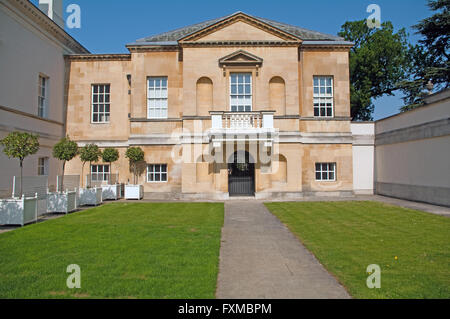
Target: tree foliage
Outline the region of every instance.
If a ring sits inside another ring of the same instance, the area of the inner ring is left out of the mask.
[[[127,149],[125,156],[129,159],[130,163],[130,165],[133,169],[134,177],[134,182],[136,185],[137,181],[137,163],[144,160],[144,151],[139,147],[131,147]]]
[[[63,137],[58,143],[54,145],[53,150],[53,157],[62,161],[69,161],[73,159],[78,153],[78,146],[76,142],[69,139],[71,138],[67,137]]]
[[[0,144],[4,147],[3,152],[10,158],[17,158],[22,163],[25,158],[38,152],[40,145],[39,146],[38,136],[29,133],[15,132],[11,132],[10,134],[0,141]]]
[[[369,28],[365,20],[358,21],[346,22],[341,28],[339,36],[343,37],[348,41],[354,42],[354,46],[350,51],[350,80],[351,102],[351,115],[354,120],[372,120],[372,114],[374,109],[373,100],[384,95],[393,95],[394,91],[398,90],[398,84],[407,77],[406,73],[409,66],[409,47],[407,41],[407,35],[405,29],[400,29],[396,34],[391,22],[384,22],[379,29],[373,28]]]
[[[20,167],[20,193],[22,196],[23,174],[23,162],[25,158],[38,152],[40,145],[39,146],[38,136],[33,134],[22,132],[10,132],[4,139],[0,140],[0,144],[4,147],[3,152],[10,158],[15,158],[19,159]]]
[[[107,148],[103,150],[102,154],[102,158],[104,162],[112,163],[113,162],[117,161],[119,158],[119,153],[117,149],[111,148]]]
[[[89,144],[84,147],[80,148],[79,151],[80,158],[83,163],[82,167],[82,171],[83,173],[85,162],[89,162],[91,166],[92,161],[93,162],[98,162],[99,159],[102,153],[101,152],[98,146],[94,144]],[[92,183],[89,183],[89,187],[90,185]],[[91,174],[88,175],[91,177]]]
[[[58,189],[62,189],[64,184],[64,180],[65,168],[66,162],[71,160],[77,156],[78,152],[78,146],[76,142],[69,139],[71,138],[67,137],[63,137],[58,143],[54,145],[53,150],[53,157],[62,161],[63,161],[62,176],[60,185],[58,185]]]
[[[109,163],[110,167],[110,171],[112,174],[112,163],[117,161],[119,158],[119,153],[117,149],[111,148],[105,148],[102,153],[102,157],[103,161]]]
[[[423,97],[428,94],[425,90],[428,82],[431,81],[437,90],[449,87],[450,77],[449,52],[450,23],[450,0],[428,0],[428,7],[436,13],[421,21],[412,27],[423,37],[416,46],[411,46],[410,55],[410,64],[409,71],[410,77],[401,83],[400,87],[405,95],[404,101],[405,105],[402,109],[403,111],[415,108],[423,104]]]

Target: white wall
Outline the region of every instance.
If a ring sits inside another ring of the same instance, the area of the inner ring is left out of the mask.
[[[448,206],[450,205],[450,121],[450,105],[449,90],[429,96],[434,100],[429,105],[404,113],[399,114],[376,122],[375,177],[376,193],[384,195]]]
[[[373,194],[374,190],[374,123],[351,123],[351,129],[353,137],[353,188],[355,194]]]
[[[25,15],[22,10],[29,9],[17,9],[15,1],[1,0],[0,6],[0,139],[13,131],[26,131],[39,135],[40,149],[38,153],[24,160],[24,176],[37,176],[38,157],[49,157],[49,184],[56,184],[56,175],[60,173],[63,165],[52,157],[52,147],[64,134],[64,124],[65,120],[64,103],[65,67],[64,54],[72,52],[44,29]],[[19,175],[19,162],[15,159],[8,159],[0,148],[0,196],[8,194],[12,186],[12,179],[14,175]],[[40,73],[49,77],[48,116],[49,122],[36,118],[38,112],[38,82]],[[29,10],[38,10],[34,7]]]
[[[445,136],[428,139],[425,139],[401,143],[378,146],[376,148],[377,178],[377,182],[413,185],[422,186],[445,187],[450,187],[450,136]]]

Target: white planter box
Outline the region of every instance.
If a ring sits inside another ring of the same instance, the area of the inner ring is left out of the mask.
[[[18,225],[23,226],[26,224],[37,221],[37,209],[38,201],[37,197],[32,198],[8,199],[0,200],[0,225]]]
[[[81,188],[79,192],[79,206],[96,206],[102,204],[102,188],[100,187],[97,187],[93,188],[85,189],[87,188]]]
[[[124,184],[116,184],[114,185],[102,185],[103,200],[117,200],[121,198],[122,198]]]
[[[143,198],[144,192],[143,185],[125,185],[125,199],[132,199],[139,200]]]
[[[76,190],[71,192],[59,193],[47,193],[47,213],[63,213],[67,214],[76,210],[77,208],[77,202],[76,200],[77,194]]]

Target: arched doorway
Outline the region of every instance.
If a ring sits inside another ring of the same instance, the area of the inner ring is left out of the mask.
[[[245,151],[238,151],[231,156],[228,161],[228,182],[229,196],[255,196],[255,164],[253,159],[249,153]]]

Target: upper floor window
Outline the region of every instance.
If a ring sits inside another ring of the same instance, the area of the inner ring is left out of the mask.
[[[99,182],[108,181],[109,181],[110,173],[110,169],[109,165],[91,165],[91,181]]]
[[[330,76],[314,76],[314,117],[333,117],[333,78]]]
[[[315,165],[315,169],[316,181],[336,181],[336,163],[316,163]]]
[[[154,182],[167,182],[168,178],[167,164],[149,164],[147,167],[147,182],[151,183]]]
[[[47,176],[48,174],[49,163],[49,159],[48,157],[38,158],[38,175],[41,176]]]
[[[230,73],[230,108],[232,112],[252,112],[252,73]]]
[[[48,115],[48,86],[49,78],[41,75],[39,75],[38,96],[38,116],[41,117],[46,118]]]
[[[168,81],[167,77],[148,77],[148,118],[151,119],[168,118]]]
[[[109,123],[110,119],[110,84],[93,84],[92,87],[92,123]]]

